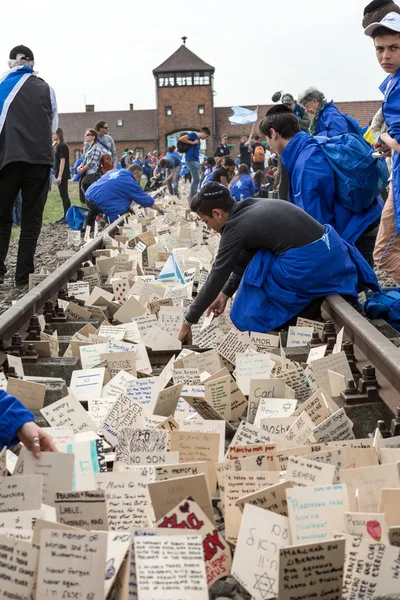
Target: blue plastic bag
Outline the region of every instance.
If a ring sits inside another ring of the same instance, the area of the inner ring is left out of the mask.
[[[66,214],[66,218],[67,224],[72,230],[82,230],[88,212],[88,208],[84,207],[79,207],[72,205],[68,210]]]

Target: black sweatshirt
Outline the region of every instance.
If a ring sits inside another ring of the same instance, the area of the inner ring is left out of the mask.
[[[267,249],[275,254],[279,254],[293,248],[298,248],[309,244],[321,238],[325,231],[324,227],[298,207],[286,201],[269,199],[255,199],[251,198],[235,204],[226,222],[220,231],[221,237],[218,253],[214,264],[206,282],[187,313],[186,318],[190,323],[197,323],[203,313],[216,298],[221,291],[231,297],[238,288],[242,276],[249,262],[259,249]]]

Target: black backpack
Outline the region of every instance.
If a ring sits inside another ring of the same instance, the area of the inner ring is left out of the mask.
[[[191,146],[191,145],[186,143],[179,140],[178,139],[177,146],[177,151],[182,154],[187,152]],[[181,137],[188,135],[188,132],[184,132]]]

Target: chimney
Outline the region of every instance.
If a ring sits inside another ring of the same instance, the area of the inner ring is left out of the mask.
[[[131,103],[129,105],[129,110],[132,111],[134,110],[134,105],[135,104]]]
[[[95,105],[89,104],[87,104],[86,107],[86,112],[94,112],[95,110]]]

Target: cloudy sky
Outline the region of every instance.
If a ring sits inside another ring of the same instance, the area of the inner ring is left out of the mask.
[[[137,109],[155,108],[155,91],[152,71],[178,48],[184,35],[188,37],[187,46],[215,68],[215,106],[225,106],[268,103],[273,92],[279,89],[296,94],[309,85],[319,86],[328,97],[340,101],[381,99],[378,87],[384,76],[375,58],[372,41],[363,34],[361,23],[363,9],[368,0],[285,0],[281,1],[227,0],[158,0],[113,2],[109,0],[56,2],[52,0],[20,0],[14,5],[12,18],[3,24],[0,42],[0,62],[6,71],[9,50],[20,42],[30,47],[35,56],[37,71],[55,88],[60,112],[84,111],[84,104],[95,104],[96,110],[113,110],[128,109],[131,101]]]

